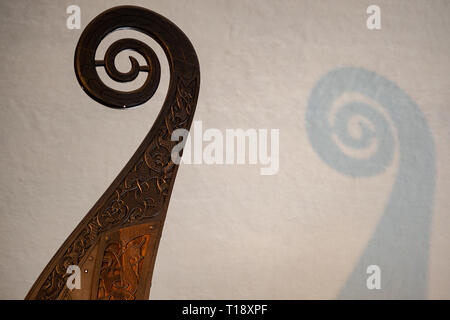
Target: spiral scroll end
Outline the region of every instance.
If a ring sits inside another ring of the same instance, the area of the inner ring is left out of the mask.
[[[75,72],[78,80],[82,88],[91,98],[104,105],[113,108],[124,109],[140,105],[149,100],[155,93],[159,85],[161,68],[158,58],[154,51],[147,45],[143,42],[135,39],[128,38],[119,40],[110,45],[107,50],[103,59],[95,59],[95,53],[102,40],[109,34],[121,28],[128,27],[116,16],[122,10],[126,10],[126,6],[122,8],[118,8],[114,11],[107,11],[95,18],[84,30],[78,42],[75,54]],[[116,90],[106,85],[100,78],[97,72],[96,68],[104,68],[108,76],[113,80],[121,83],[130,82],[136,79],[140,72],[148,73],[145,83],[140,88],[128,92]],[[138,61],[133,57],[129,56],[131,64],[131,70],[127,72],[122,72],[118,71],[115,65],[115,59],[118,54],[125,50],[132,50],[143,56],[147,65],[140,65]]]

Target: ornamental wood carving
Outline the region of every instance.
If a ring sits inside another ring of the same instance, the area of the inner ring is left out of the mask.
[[[157,13],[136,6],[121,6],[107,10],[95,18],[83,31],[75,51],[75,74],[82,88],[92,98],[103,105],[113,108],[128,108],[143,104],[151,98],[158,87],[160,76],[160,64],[154,51],[143,42],[133,39],[122,39],[115,42],[107,49],[103,60],[95,60],[95,52],[101,41],[110,33],[118,29],[130,29],[139,31],[151,37],[161,45],[167,57],[170,70],[169,86],[165,102],[150,131],[129,161],[113,182],[63,244],[48,264],[30,290],[25,299],[148,299],[155,259],[178,166],[171,159],[171,150],[178,141],[171,141],[171,133],[178,128],[189,129],[192,122],[199,92],[200,77],[198,60],[194,48],[184,33],[174,24]],[[141,87],[130,92],[117,91],[105,85],[95,70],[102,66],[111,79],[121,82],[133,81],[141,71],[147,73],[147,79]],[[146,65],[141,66],[135,58],[130,56],[131,70],[126,73],[119,72],[114,65],[116,54],[127,49],[135,50],[145,58]],[[81,270],[81,289],[69,290],[66,285],[69,276],[66,272],[68,265],[78,265]]]

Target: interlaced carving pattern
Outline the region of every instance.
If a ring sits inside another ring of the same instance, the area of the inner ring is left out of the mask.
[[[142,155],[132,171],[128,173],[114,193],[89,219],[87,225],[76,237],[75,241],[68,247],[63,256],[48,277],[37,295],[37,299],[56,299],[64,288],[68,276],[66,272],[68,265],[78,265],[92,245],[96,243],[100,234],[117,226],[125,226],[138,221],[150,220],[159,214],[161,208],[166,199],[168,187],[172,182],[175,165],[171,159],[171,150],[177,142],[171,141],[171,135],[174,130],[180,128],[187,128],[193,102],[195,98],[196,79],[184,79],[180,77],[177,82],[176,98],[165,120],[165,124]]]

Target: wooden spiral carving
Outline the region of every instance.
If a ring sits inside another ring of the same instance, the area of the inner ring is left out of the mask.
[[[75,51],[75,69],[78,81],[87,94],[100,103],[113,108],[126,108],[143,104],[151,98],[158,87],[160,76],[160,64],[154,51],[143,42],[132,39],[123,39],[115,42],[108,49],[103,60],[95,60],[95,51],[103,38],[117,29],[131,29],[139,31],[151,37],[161,45],[168,59],[170,70],[170,82],[165,102],[151,129],[135,153],[117,177],[63,244],[40,275],[25,299],[148,299],[152,274],[159,242],[178,166],[171,159],[171,150],[177,142],[171,141],[171,133],[178,128],[189,129],[192,122],[198,96],[200,79],[198,60],[194,48],[184,33],[174,24],[159,14],[143,8],[131,6],[119,6],[106,11],[95,18],[83,31]],[[130,92],[117,91],[105,85],[96,72],[97,67],[104,67],[111,79],[121,82],[133,81],[140,72],[148,72],[147,78],[142,87]],[[130,57],[132,67],[128,73],[119,73],[114,64],[115,56],[124,49],[134,50],[144,57],[147,65],[141,67],[135,58]],[[81,289],[68,290],[66,283],[69,276],[66,272],[68,265],[78,265],[81,270]]]

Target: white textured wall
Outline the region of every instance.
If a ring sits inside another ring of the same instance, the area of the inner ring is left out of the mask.
[[[204,128],[280,128],[280,170],[276,176],[259,176],[259,166],[228,166],[184,165],[180,168],[172,196],[154,273],[151,298],[165,299],[170,298],[250,298],[285,299],[337,297],[363,252],[383,213],[398,172],[398,144],[392,165],[384,172],[369,178],[352,178],[329,167],[313,149],[305,128],[305,113],[311,91],[322,76],[333,69],[346,66],[362,67],[380,74],[396,84],[411,97],[423,114],[434,141],[436,175],[434,181],[426,292],[428,298],[450,298],[450,161],[450,114],[448,102],[450,98],[450,21],[450,1],[445,0],[237,1],[175,1],[128,1],[153,10],[176,23],[190,38],[198,54],[201,67],[201,89],[195,119],[202,120]],[[71,4],[80,5],[82,12],[82,28],[99,13],[124,1],[32,1],[16,0],[0,2],[0,148],[0,299],[22,299],[50,258],[111,182],[134,151],[150,127],[164,99],[168,69],[161,50],[157,51],[163,64],[163,79],[156,97],[142,107],[121,111],[106,108],[90,99],[77,84],[73,68],[74,49],[82,30],[67,30],[65,8]],[[368,31],[365,25],[367,5],[377,3],[382,9],[382,31]],[[402,297],[386,292],[384,297]],[[406,195],[403,201],[415,201]]]

